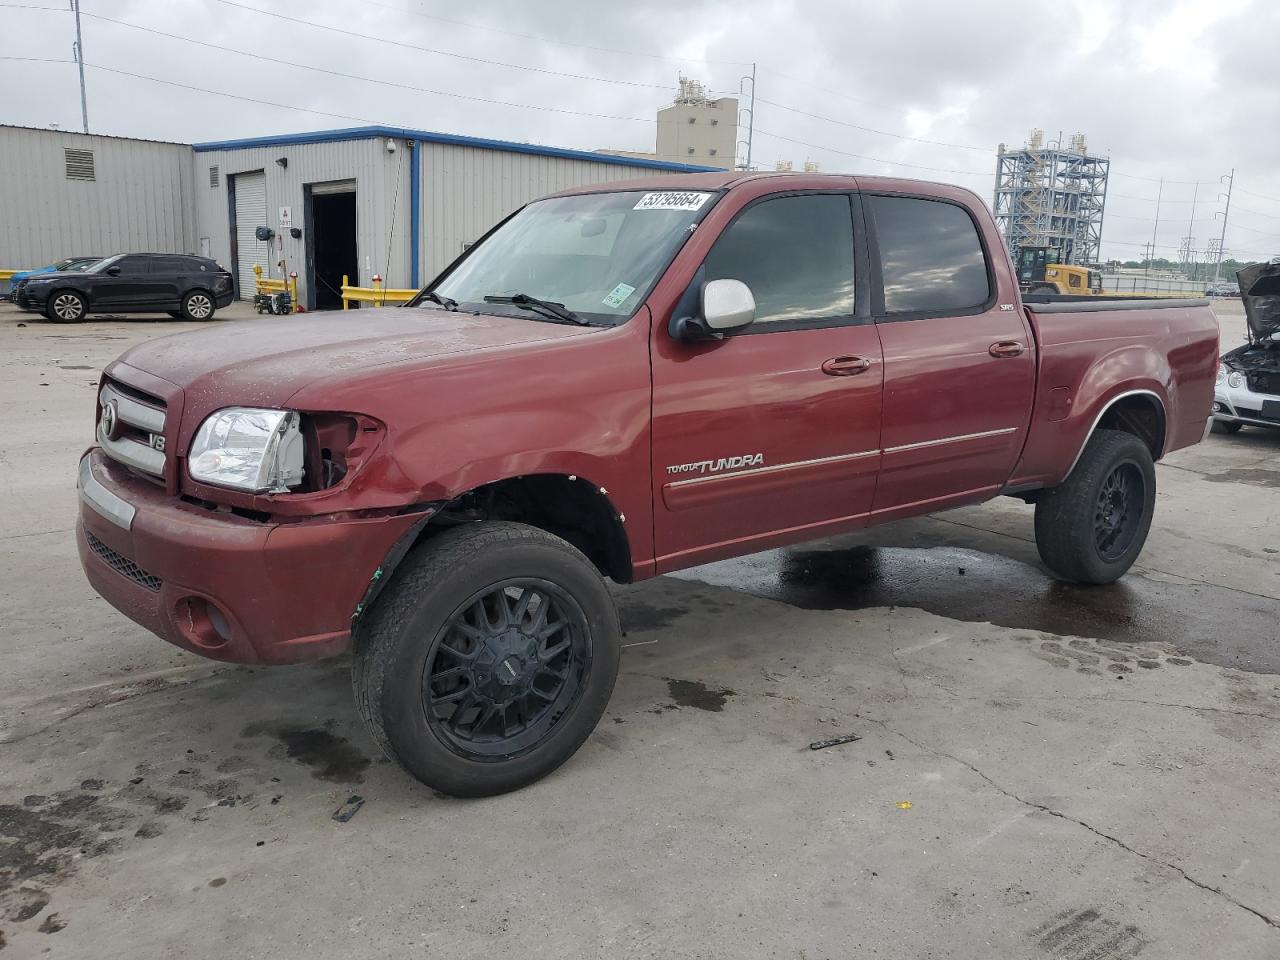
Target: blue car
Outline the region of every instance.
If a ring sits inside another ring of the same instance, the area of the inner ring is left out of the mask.
[[[82,271],[103,259],[97,256],[75,257],[65,259],[44,267],[16,273],[10,278],[8,291],[3,298],[16,303],[18,289],[22,282],[36,275],[54,272],[71,271]]]

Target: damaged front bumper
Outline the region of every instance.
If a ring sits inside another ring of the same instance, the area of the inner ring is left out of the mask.
[[[213,510],[174,497],[92,448],[81,461],[79,479],[80,506],[76,534],[81,564],[93,588],[122,613],[172,644],[210,659],[251,664],[281,664],[319,659],[342,653],[349,645],[352,619],[385,557],[421,517],[415,514],[352,518],[331,515],[297,522],[267,522]]]

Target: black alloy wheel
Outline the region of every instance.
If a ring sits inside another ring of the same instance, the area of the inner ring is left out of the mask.
[[[1143,474],[1136,464],[1127,461],[1116,466],[1103,482],[1095,509],[1094,522],[1094,544],[1103,561],[1113,562],[1122,557],[1132,544],[1140,527],[1145,499]]]
[[[546,580],[519,577],[486,587],[462,604],[439,632],[427,657],[422,678],[423,704],[431,730],[451,749],[470,760],[505,760],[536,748],[580,698],[591,663],[590,633],[583,609],[568,593]]]

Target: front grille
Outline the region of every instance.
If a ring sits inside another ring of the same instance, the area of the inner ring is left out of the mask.
[[[107,456],[145,475],[162,478],[165,474],[167,410],[163,400],[112,380],[105,380],[100,391],[97,438]]]
[[[1246,380],[1248,387],[1252,392],[1280,396],[1280,373],[1263,371],[1254,371],[1247,374]]]
[[[148,573],[131,560],[111,548],[90,532],[86,531],[87,543],[92,552],[118,573],[148,590],[159,593],[162,583],[160,579]]]

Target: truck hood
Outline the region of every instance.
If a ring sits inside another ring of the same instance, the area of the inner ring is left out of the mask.
[[[346,380],[380,366],[407,363],[427,363],[452,354],[470,354],[516,345],[590,334],[593,328],[552,324],[524,317],[461,313],[424,308],[385,308],[298,314],[283,318],[212,324],[206,329],[164,337],[134,347],[121,356],[120,362],[181,387],[197,405],[247,405],[284,406],[295,393],[313,383],[327,379]]]
[[[1238,272],[1237,276],[1251,336],[1254,341],[1261,341],[1280,332],[1280,256],[1266,263],[1256,264]]]

